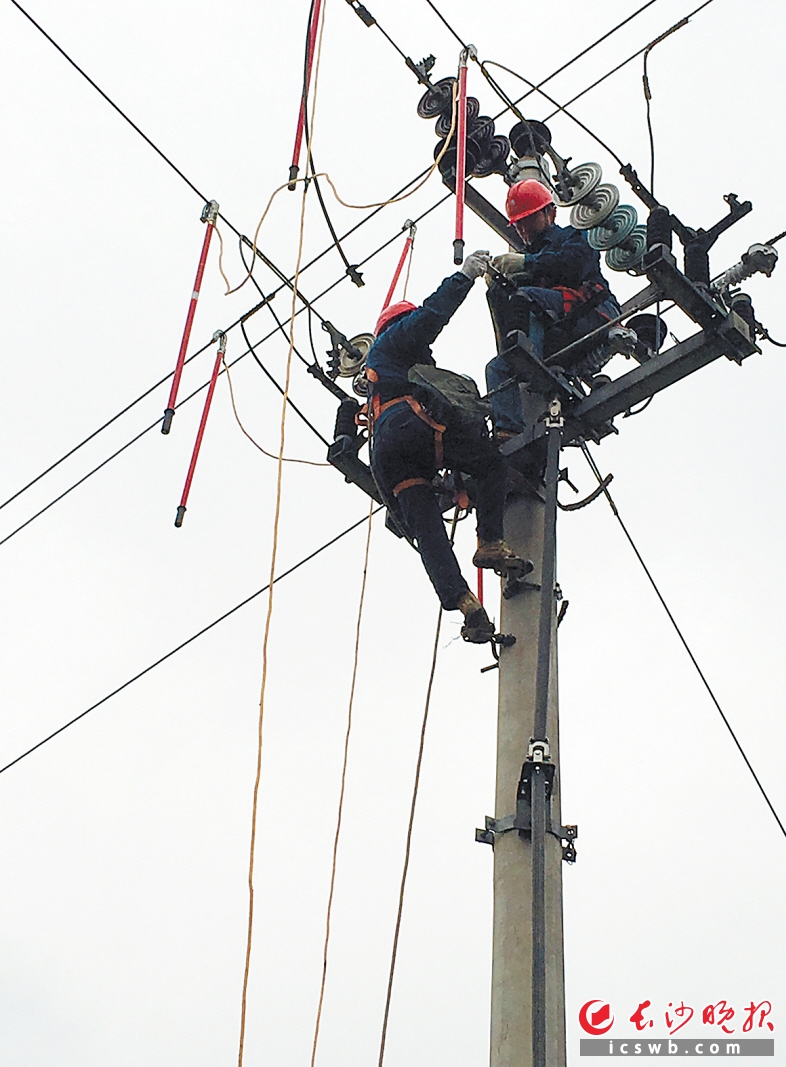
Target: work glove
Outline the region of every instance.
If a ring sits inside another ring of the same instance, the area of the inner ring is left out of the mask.
[[[482,275],[487,271],[490,260],[490,256],[489,252],[480,250],[474,252],[467,256],[460,270],[460,272],[473,281]]]
[[[525,254],[517,253],[508,253],[494,257],[491,261],[493,267],[502,274],[509,276],[513,274],[524,272],[527,258]]]

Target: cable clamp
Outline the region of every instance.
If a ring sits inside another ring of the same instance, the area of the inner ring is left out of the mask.
[[[429,55],[416,64],[410,57],[406,57],[405,61],[407,66],[416,76],[420,84],[424,85],[428,88],[433,88],[432,83],[428,75],[433,68],[436,62],[436,57],[433,55]]]
[[[554,821],[551,814],[550,803],[556,769],[550,758],[550,747],[547,739],[531,738],[526,759],[523,765],[516,798],[516,814],[497,819],[486,817],[484,829],[475,829],[476,842],[495,845],[496,836],[515,831],[524,836],[530,836],[532,829],[531,804],[531,786],[533,773],[543,773],[546,783],[546,797],[549,808],[547,822],[547,831],[562,843],[562,857],[565,862],[572,863],[576,860],[575,840],[578,835],[577,825],[564,826]]]
[[[560,429],[564,427],[565,421],[562,411],[562,405],[559,397],[554,397],[551,401],[549,405],[548,411],[544,419],[545,424],[548,429]]]
[[[466,67],[470,59],[477,61],[478,55],[476,47],[471,44],[469,44],[461,51],[459,65],[461,67]]]
[[[376,24],[376,20],[366,8],[357,0],[346,0],[349,5],[361,19],[368,28]]]
[[[217,201],[211,200],[204,205],[201,215],[200,221],[204,223],[215,225],[219,210],[219,205]]]
[[[221,330],[216,330],[211,341],[218,342],[218,349],[223,356],[226,352],[227,346],[227,334]]]

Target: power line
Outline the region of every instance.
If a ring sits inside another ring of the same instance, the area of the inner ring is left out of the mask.
[[[0,769],[0,775],[37,750],[93,711],[127,688],[203,635],[269,589],[271,584],[276,584],[356,529],[369,521],[368,514],[363,517],[288,569],[274,578],[272,583],[267,584],[240,602],[135,675],[25,751]],[[374,514],[383,509],[381,505],[374,509]]]
[[[85,475],[79,479],[38,511],[32,516],[0,540],[0,546],[9,540],[46,512],[57,503],[85,482],[128,448],[152,430],[160,425],[160,417],[154,422],[141,431]],[[313,310],[313,302],[321,299],[345,280],[347,276],[343,274],[320,293],[316,295],[313,301],[296,311],[296,316],[307,310]],[[390,238],[381,245],[361,261],[358,265],[362,266],[384,250],[397,240],[401,232],[397,232],[394,236]],[[422,213],[414,221],[419,222],[442,204],[454,194],[448,192]],[[208,386],[209,383],[206,381],[186,397],[179,401],[177,405],[178,409]],[[253,348],[257,348],[280,330],[280,322],[276,327],[263,337]],[[302,418],[317,435],[323,443],[327,443],[325,438],[311,425],[302,413],[298,411]],[[272,377],[265,367],[262,366],[261,362],[257,357],[257,361],[263,371],[273,382],[277,389],[281,390],[280,386]],[[233,366],[247,355],[251,349],[248,350],[240,355],[229,364],[230,368]],[[238,319],[236,323],[232,324],[232,327],[228,327],[226,333],[230,329],[239,324],[242,320]],[[156,384],[160,385],[171,376],[171,374],[160,382]],[[199,353],[195,353],[189,360],[194,358]],[[272,298],[268,297],[264,302],[268,302]],[[207,345],[199,351],[203,351],[208,347]],[[57,463],[52,465],[51,469],[58,465]],[[244,319],[249,315],[247,314],[241,318]],[[153,386],[145,395],[152,391]],[[91,438],[86,438],[83,444]],[[71,449],[71,454],[77,449]],[[57,462],[62,462],[62,459]]]
[[[612,511],[673,627],[729,733],[777,823],[786,838],[786,829],[753,767],[697,660],[626,526],[586,443],[581,439],[580,447],[607,500]]]

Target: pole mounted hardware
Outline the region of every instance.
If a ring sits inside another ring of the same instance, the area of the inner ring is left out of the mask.
[[[551,759],[548,740],[531,739],[526,760],[522,767],[516,798],[516,810],[514,814],[498,819],[486,816],[484,828],[475,830],[475,841],[494,846],[497,837],[515,831],[524,837],[532,837],[532,793],[533,775],[542,773],[545,784],[546,799],[550,802],[553,791],[556,768]],[[549,803],[546,831],[561,842],[564,862],[572,863],[576,862],[577,852],[574,843],[578,835],[578,827],[574,825],[564,826],[554,821]]]

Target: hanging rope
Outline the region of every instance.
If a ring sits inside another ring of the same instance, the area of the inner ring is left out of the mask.
[[[395,972],[403,911],[403,907],[411,852],[412,837],[418,796],[426,733],[438,653],[443,610],[440,605],[437,623],[421,728],[406,841],[390,964],[379,1050],[378,1067],[383,1067]],[[452,520],[450,538],[451,545],[453,545],[460,509],[457,505]]]
[[[321,978],[311,1056],[311,1067],[315,1067],[326,985],[332,914],[337,868],[337,861],[343,816],[350,739],[352,729],[354,702],[358,669],[361,629],[367,581],[367,577],[375,501],[372,500],[368,518],[368,525],[357,619],[352,673],[348,707],[336,825],[333,847],[331,871],[326,916]]]
[[[231,405],[235,419],[241,431],[246,437],[261,453],[270,458],[274,459],[278,459],[277,455],[266,450],[257,442],[247,430],[240,418],[236,405],[233,385],[228,364],[224,360],[224,369],[229,387]],[[290,462],[319,467],[331,467],[332,464],[325,462],[321,462],[289,457],[283,457],[283,462]]]
[[[380,209],[403,201],[422,188],[437,168],[449,147],[456,127],[457,115],[457,89],[454,85],[453,94],[453,104],[450,130],[439,153],[432,164],[420,179],[408,191],[385,200],[368,204],[353,204],[346,201],[340,196],[328,172],[318,172],[311,177],[316,178],[324,178],[338,203],[349,209],[356,210]],[[220,250],[219,255],[219,270],[227,288],[225,295],[230,295],[243,287],[251,276],[258,253],[258,240],[260,231],[274,201],[280,192],[291,187],[292,183],[288,182],[276,188],[271,195],[255,230],[251,244],[252,252],[251,264],[246,270],[246,274],[242,281],[233,288],[224,270],[223,263],[223,241],[219,233]],[[299,178],[294,181],[306,185],[312,180],[307,178]]]
[[[256,771],[253,791],[248,878],[249,899],[246,949],[241,1004],[241,1015],[238,1054],[238,1067],[243,1067],[247,1011],[247,1000],[253,936],[254,902],[254,877],[256,834],[263,747],[263,728],[268,669],[268,650],[273,608],[280,518],[281,510],[286,421],[294,344],[294,324],[297,311],[298,285],[304,245],[305,216],[308,185],[304,184],[301,205],[297,255],[292,294],[289,328],[289,341],[281,415],[275,506],[270,566],[270,583],[262,649],[262,675],[259,706]],[[314,102],[317,96],[320,60],[324,27],[324,12],[323,8],[314,69]],[[308,137],[313,136],[313,106],[312,109],[312,128]]]

